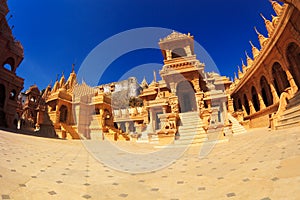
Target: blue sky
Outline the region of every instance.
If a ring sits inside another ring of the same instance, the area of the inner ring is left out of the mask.
[[[13,33],[17,40],[20,40],[24,47],[25,58],[16,73],[25,79],[24,90],[33,84],[37,84],[41,90],[50,83],[55,81],[57,74],[69,75],[72,63],[75,63],[75,72],[79,69],[86,56],[100,43],[112,36],[126,30],[143,27],[160,27],[178,31],[184,33],[190,32],[198,43],[203,46],[213,59],[222,75],[233,77],[233,73],[237,70],[237,65],[241,65],[241,58],[245,59],[245,50],[251,52],[250,40],[259,47],[257,36],[253,29],[255,25],[262,34],[266,35],[264,23],[259,14],[263,13],[266,18],[271,19],[271,14],[275,14],[268,0],[211,0],[207,1],[201,0],[127,0],[45,0],[41,1],[33,0],[20,1],[16,0],[9,0],[8,4],[13,18],[9,20],[9,25],[14,25]],[[152,67],[146,63],[154,63],[153,68],[157,70],[162,66],[163,60],[161,53],[158,49],[141,49],[121,56],[112,63],[105,71],[99,82],[104,83],[115,81],[126,77],[125,73],[140,65]],[[149,83],[153,77],[152,69],[147,70],[138,70],[138,80],[145,75]]]

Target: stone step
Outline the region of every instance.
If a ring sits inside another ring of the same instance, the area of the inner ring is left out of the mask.
[[[290,122],[279,125],[276,126],[276,130],[280,130],[294,127],[299,127],[300,125],[300,121],[292,121],[294,122]]]
[[[300,92],[297,92],[293,98],[289,100],[289,102],[286,108],[289,109],[295,106],[300,105]]]
[[[278,125],[281,125],[285,123],[294,122],[300,122],[300,115],[297,115],[297,116],[286,118],[282,118],[278,121]]]
[[[194,126],[180,126],[179,125],[178,130],[189,130],[193,131],[201,129],[203,129],[202,126],[196,125]]]
[[[282,117],[287,117],[287,118],[291,116],[293,117],[297,115],[300,115],[300,106],[295,106],[297,107],[294,107],[284,111],[284,114],[283,112]]]
[[[207,137],[202,137],[204,138],[199,139],[201,138],[197,139],[183,140],[182,139],[176,140],[174,141],[174,145],[187,145],[196,144],[200,145],[204,142],[207,141]]]

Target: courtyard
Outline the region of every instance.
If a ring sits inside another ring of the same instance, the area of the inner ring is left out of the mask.
[[[300,158],[300,137],[299,132],[296,128],[279,131],[271,131],[267,129],[254,129],[246,133],[232,137],[228,142],[218,143],[205,157],[200,157],[201,146],[191,146],[177,159],[160,169],[142,173],[127,172],[110,168],[105,162],[98,161],[83,142],[79,140],[67,140],[49,139],[18,134],[4,131],[0,131],[0,147],[1,151],[0,172],[0,194],[2,199],[112,199],[256,199],[260,200],[279,199],[300,199],[300,172],[299,168]],[[144,152],[152,151],[149,145],[119,141],[115,143],[128,151],[138,151],[140,145]],[[129,159],[123,159],[123,166],[134,161]],[[110,152],[106,150],[103,145],[103,153],[109,156]]]

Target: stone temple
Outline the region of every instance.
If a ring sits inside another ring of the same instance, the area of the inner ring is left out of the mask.
[[[153,81],[149,83],[144,79],[142,83],[138,83],[136,78],[132,77],[127,80],[91,87],[83,81],[79,83],[74,68],[67,78],[63,74],[53,85],[49,85],[42,93],[35,84],[18,97],[23,85],[23,79],[16,76],[15,71],[23,57],[23,49],[20,43],[14,40],[5,18],[8,11],[5,1],[1,1],[1,23],[3,23],[0,38],[1,45],[6,47],[1,49],[0,63],[2,63],[1,73],[8,74],[0,77],[0,125],[30,132],[36,135],[51,137],[57,137],[65,139],[108,140],[116,141],[120,140],[162,144],[200,144],[208,140],[226,141],[230,136],[244,133],[250,129],[260,127],[267,127],[271,129],[280,129],[299,126],[300,103],[299,99],[300,77],[300,17],[299,4],[295,2],[282,4],[275,1],[270,1],[276,14],[270,19],[261,15],[269,35],[263,35],[255,28],[261,47],[256,47],[250,42],[252,49],[251,54],[246,52],[246,61],[242,61],[237,74],[233,80],[214,72],[206,72],[204,63],[196,57],[194,46],[194,38],[190,33],[184,34],[175,31],[161,39],[157,38],[163,57],[163,65],[159,72],[161,80],[157,80],[155,71]]]

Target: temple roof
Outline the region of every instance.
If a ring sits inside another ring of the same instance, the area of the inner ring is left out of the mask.
[[[164,38],[162,39],[160,39],[160,43],[172,41],[184,39],[193,39],[193,36],[190,35],[190,33],[186,34],[178,33],[180,32],[173,31],[173,32]]]

